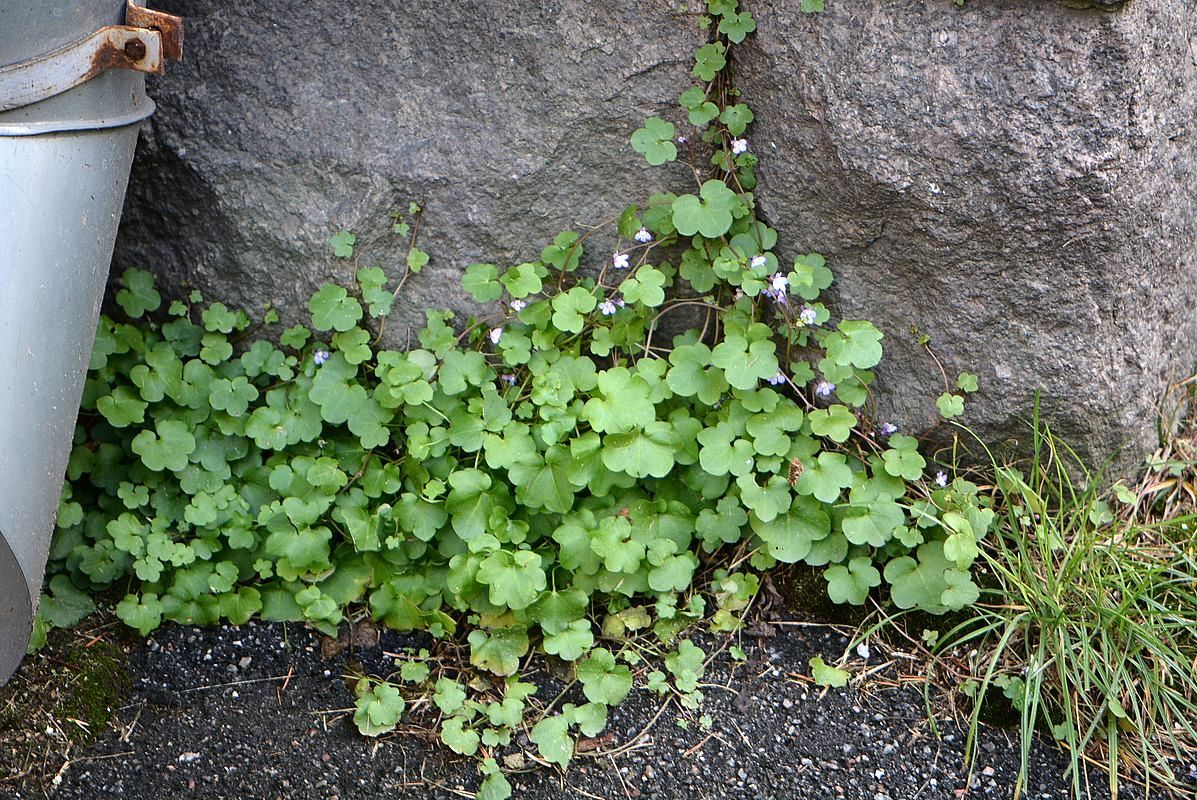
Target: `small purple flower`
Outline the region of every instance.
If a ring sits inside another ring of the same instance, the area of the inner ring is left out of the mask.
[[[942,488],[946,486],[948,482],[948,478],[945,472],[941,471],[937,471],[934,481],[936,485]]]
[[[891,436],[898,431],[898,427],[894,424],[890,422],[885,422],[880,427],[879,431],[882,436],[887,437]]]
[[[499,376],[501,381],[513,387],[516,381],[516,377],[514,374],[506,373]]]
[[[786,382],[786,377],[783,372],[779,371],[773,376],[768,379],[768,383],[774,386],[782,384]]]
[[[814,325],[817,319],[817,312],[809,306],[804,306],[799,314],[799,318],[802,323],[809,326]]]
[[[318,366],[322,365],[330,358],[330,354],[327,350],[319,349],[313,353],[313,362]]]
[[[743,138],[731,140],[731,150],[734,155],[738,155],[746,152],[748,148],[748,144],[747,140]]]
[[[820,380],[816,385],[815,390],[815,394],[820,397],[827,398],[834,392],[836,388],[835,384],[825,380]]]
[[[629,258],[627,253],[617,252],[613,254],[612,261],[613,267],[616,269],[623,270],[629,268]]]
[[[780,295],[784,295],[788,289],[788,278],[780,272],[771,276],[770,281],[770,286],[772,290]]]
[[[525,308],[527,304],[523,299],[515,299],[510,302],[509,307],[512,313],[516,313],[517,314]]]
[[[634,239],[640,243],[647,243],[652,241],[653,237],[652,233],[643,227],[635,234]]]
[[[625,301],[621,298],[616,298],[614,302],[617,307],[621,308],[625,307]]]
[[[750,267],[755,269],[765,265],[767,262],[767,258],[762,254],[753,257],[750,262]]]
[[[677,142],[684,145],[688,142],[688,138],[684,135],[679,135],[677,138]]]
[[[498,344],[503,332],[503,327],[495,327],[490,330],[488,336],[492,344]]]
[[[618,311],[616,304],[609,299],[603,301],[599,304],[598,308],[603,315],[613,315]]]
[[[787,305],[788,301],[787,294],[783,291],[778,291],[770,287],[768,287],[763,290],[762,294],[769,298],[775,303],[779,305]]]

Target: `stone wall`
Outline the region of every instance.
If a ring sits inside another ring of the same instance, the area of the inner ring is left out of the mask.
[[[1044,0],[970,0],[960,9],[947,0],[828,0],[824,15],[800,15],[793,0],[745,0],[760,26],[736,59],[736,77],[757,115],[749,137],[762,162],[758,195],[766,219],[780,230],[783,254],[820,250],[838,275],[836,299],[844,315],[870,317],[887,332],[876,413],[914,432],[931,425],[942,378],[933,360],[914,343],[911,326],[928,335],[948,371],[977,371],[983,385],[964,420],[990,441],[1024,437],[1030,398],[1038,387],[1062,434],[1093,459],[1128,444],[1120,465],[1135,462],[1154,445],[1156,405],[1171,382],[1193,369],[1197,339],[1197,130],[1197,11],[1189,0],[1135,0],[1119,11],[1077,10]],[[457,276],[473,260],[513,263],[534,257],[555,232],[609,218],[627,201],[693,184],[682,168],[648,170],[626,141],[649,113],[683,121],[673,101],[686,85],[698,28],[663,0],[588,0],[361,3],[163,1],[161,7],[188,17],[188,57],[150,88],[161,109],[146,129],[130,190],[115,265],[149,267],[170,289],[198,285],[212,298],[259,309],[267,301],[295,314],[320,281],[349,279],[352,265],[331,259],[326,239],[340,228],[357,232],[362,259],[398,274],[404,251],[389,232],[389,212],[415,200],[425,205],[419,243],[433,258],[399,307],[398,341],[426,307],[465,307],[456,291]]]
[[[149,267],[169,287],[198,286],[211,298],[253,309],[271,301],[292,318],[322,281],[352,281],[352,264],[332,258],[327,238],[343,228],[355,232],[362,264],[376,264],[399,276],[407,248],[392,234],[390,213],[416,201],[425,207],[417,244],[432,255],[428,267],[406,286],[389,331],[401,338],[407,323],[423,326],[423,308],[468,308],[457,294],[458,276],[471,261],[517,262],[535,259],[556,233],[616,216],[628,201],[679,183],[688,173],[650,168],[628,145],[628,136],[650,114],[668,112],[686,83],[694,49],[703,36],[690,18],[674,18],[665,0],[536,0],[309,2],[305,0],[222,2],[163,0],[155,5],[186,18],[186,56],[148,87],[160,107],[145,132],[133,173],[114,264]]]
[[[1197,9],[1189,0],[1133,2],[1114,14],[1041,2],[969,2],[960,10],[941,0],[857,0],[829,3],[824,15],[802,15],[786,0],[759,0],[752,5],[760,30],[738,62],[738,81],[757,109],[753,144],[763,157],[759,194],[765,218],[782,231],[788,251],[821,250],[836,272],[839,311],[869,317],[886,332],[887,361],[880,371],[879,414],[917,430],[934,421],[933,397],[943,388],[939,368],[910,335],[912,325],[928,336],[952,379],[959,370],[977,372],[983,385],[964,420],[988,441],[1025,437],[1029,398],[1037,388],[1063,437],[1096,461],[1127,445],[1119,465],[1134,463],[1156,443],[1157,405],[1173,380],[1188,376],[1197,362]]]

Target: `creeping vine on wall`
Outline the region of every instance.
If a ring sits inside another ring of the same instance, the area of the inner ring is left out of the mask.
[[[833,601],[858,605],[884,586],[895,606],[941,612],[971,604],[979,594],[968,572],[992,517],[967,480],[930,479],[916,439],[864,417],[883,336],[869,321],[836,318],[819,299],[833,278],[822,256],[810,252],[782,265],[774,251],[779,235],[755,215],[756,157],[747,138],[754,113],[729,81],[731,58],[757,22],[733,0],[707,0],[710,41],[698,48],[675,122],[654,116],[631,135],[631,147],[654,165],[687,157],[695,176],[693,193],[657,193],[618,216],[616,250],[582,264],[594,233],[560,232],[535,260],[510,266],[473,263],[462,277],[463,290],[492,313],[457,327],[451,313],[430,310],[415,348],[402,352],[379,347],[394,297],[429,259],[414,241],[418,205],[396,218],[395,233],[407,246],[407,268],[396,284],[376,266],[356,269],[356,286],[323,285],[310,300],[311,323],[258,339],[248,316],[195,294],[166,308],[148,273],[129,269],[115,300],[125,314],[101,319],[51,558],[55,577],[43,608],[58,608],[73,588],[126,590],[116,614],[144,635],[161,625],[296,619],[333,635],[350,605],[363,604],[375,620],[399,631],[422,630],[468,647],[470,664],[432,671],[424,653],[411,653],[388,679],[362,678],[355,722],[370,737],[393,731],[414,694],[430,696],[443,741],[452,751],[481,757],[482,797],[503,798],[511,791],[494,755],[525,724],[542,760],[565,766],[578,737],[599,734],[612,707],[633,689],[638,649],[624,646],[632,632],[650,631],[669,653],[644,686],[697,707],[705,654],[681,633],[702,621],[716,632],[735,631],[759,586],[758,572],[797,561],[822,569]],[[521,660],[533,650],[574,664],[584,703],[537,702],[536,687],[517,678]],[[976,378],[965,374],[939,404],[946,417],[957,415]],[[666,316],[685,309],[699,326],[671,337],[662,332]],[[355,238],[343,231],[330,240],[336,257],[352,258]],[[469,667],[495,676],[486,686],[467,680]]]

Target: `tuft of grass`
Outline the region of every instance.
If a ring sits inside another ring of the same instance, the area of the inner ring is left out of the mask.
[[[941,636],[934,649],[936,667],[954,675],[975,699],[970,716],[968,752],[972,754],[985,699],[1004,694],[1020,722],[1022,765],[1015,800],[1025,786],[1032,739],[1037,731],[1050,735],[1070,751],[1072,791],[1077,798],[1088,795],[1086,764],[1096,764],[1108,771],[1111,795],[1117,799],[1120,781],[1142,785],[1149,791],[1193,793],[1187,774],[1178,774],[1197,754],[1197,521],[1196,515],[1151,520],[1123,489],[1102,490],[1101,476],[1088,469],[1036,414],[1032,421],[1035,452],[1023,468],[994,465],[994,507],[1000,512],[995,533],[983,549],[990,580],[971,616]]]
[[[1019,798],[1027,782],[1030,750],[1036,734],[1049,735],[1070,752],[1072,792],[1077,799],[1090,795],[1087,765],[1108,771],[1110,796],[1117,798],[1120,786],[1137,785],[1151,792],[1197,797],[1190,770],[1197,761],[1197,470],[1197,433],[1177,434],[1148,461],[1148,468],[1133,489],[1121,481],[1107,487],[1035,413],[1032,422],[1033,455],[1020,464],[999,464],[991,458],[990,504],[998,513],[994,534],[985,542],[977,576],[983,592],[979,603],[923,633],[931,652],[927,702],[933,728],[930,693],[936,688],[956,688],[969,699],[967,755],[972,764],[981,722],[1003,721],[1020,726],[1022,766],[1013,797]],[[878,631],[894,631],[918,646],[912,634],[928,619],[907,612],[886,617],[856,637],[858,641]],[[958,696],[948,695],[953,709]]]

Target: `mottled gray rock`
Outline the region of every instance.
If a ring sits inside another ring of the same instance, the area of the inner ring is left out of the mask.
[[[915,432],[933,424],[941,372],[909,332],[924,331],[949,373],[978,371],[983,383],[964,420],[988,441],[1024,437],[1031,396],[1039,388],[1061,434],[1095,461],[1126,445],[1122,466],[1137,460],[1154,442],[1157,405],[1170,383],[1194,367],[1197,193],[1197,12],[1187,0],[1134,0],[1118,11],[1076,10],[1054,2],[973,2],[959,8],[945,0],[834,0],[823,15],[802,15],[790,0],[750,0],[760,28],[737,58],[737,78],[757,113],[752,146],[762,158],[759,200],[787,252],[823,251],[838,274],[837,299],[844,315],[872,317],[885,330],[888,359],[878,376],[877,413]],[[627,145],[629,133],[651,112],[679,119],[673,100],[685,85],[698,32],[692,18],[672,15],[666,0],[412,2],[306,3],[299,0],[219,4],[172,0],[161,5],[188,18],[188,58],[152,87],[161,109],[148,127],[134,172],[115,264],[151,267],[173,293],[192,285],[223,301],[255,309],[272,302],[293,318],[320,281],[348,281],[353,265],[332,258],[326,240],[340,228],[358,233],[360,259],[399,275],[405,248],[389,231],[389,212],[415,200],[426,206],[419,242],[432,263],[409,284],[387,336],[400,343],[429,306],[467,309],[456,292],[457,276],[474,259],[512,263],[534,257],[557,230],[594,224],[659,188],[689,188],[683,168],[649,170]],[[611,245],[598,238],[590,252],[605,255]]]
[[[1189,375],[1197,355],[1197,10],[1189,0],[1136,0],[1113,14],[1043,2],[967,2],[962,9],[942,0],[828,0],[826,14],[804,16],[790,0],[755,0],[759,31],[737,60],[738,81],[757,112],[751,144],[761,156],[759,198],[763,213],[791,251],[823,251],[836,273],[838,302],[844,315],[872,317],[886,332],[887,364],[879,372],[878,413],[916,431],[932,423],[942,382],[938,367],[913,341],[911,326],[932,337],[932,346],[953,379],[959,369],[980,373],[982,389],[963,419],[987,439],[1025,438],[1033,391],[1042,388],[1044,408],[1055,414],[1057,431],[1094,462],[1125,446],[1119,469],[1135,462],[1156,443],[1157,406],[1173,380]]]
[[[559,230],[596,223],[619,213],[624,204],[688,180],[682,170],[649,169],[627,141],[646,116],[674,105],[701,34],[691,18],[673,16],[665,0],[554,0],[532,3],[503,0],[318,3],[296,0],[218,3],[166,0],[155,5],[187,17],[186,59],[150,85],[160,110],[145,131],[128,198],[115,266],[144,266],[156,272],[171,294],[191,284],[215,299],[253,309],[272,302],[293,319],[319,282],[351,279],[352,263],[332,259],[327,238],[341,228],[356,232],[362,264],[379,264],[398,277],[407,250],[391,232],[389,213],[417,200],[425,207],[418,242],[433,258],[424,271],[408,282],[388,332],[401,342],[407,326],[421,326],[425,307],[464,306],[456,292],[459,273],[473,260],[515,263],[534,258]],[[593,254],[611,248],[599,238]]]

